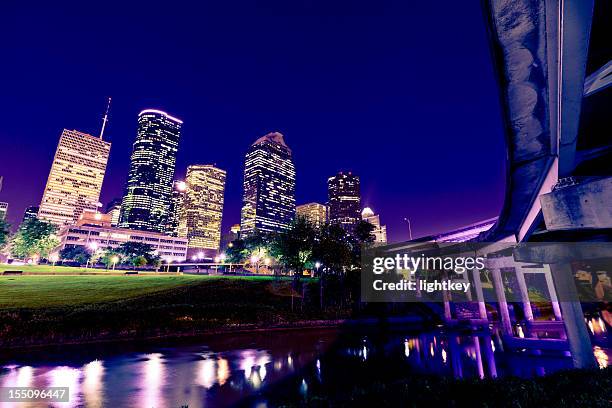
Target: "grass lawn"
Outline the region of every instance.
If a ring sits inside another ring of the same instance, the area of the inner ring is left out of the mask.
[[[22,271],[25,273],[34,273],[57,274],[69,274],[92,273],[104,274],[108,272],[122,273],[128,271],[117,268],[116,270],[109,269],[108,271],[105,269],[100,269],[80,267],[41,265],[24,265],[20,266],[16,265],[0,265],[0,275],[5,271]]]
[[[73,276],[0,276],[0,309],[66,307],[78,305],[110,302],[143,296],[180,287],[189,286],[209,281],[227,279],[270,280],[270,277],[220,277],[201,275],[194,275],[108,276],[91,275]]]

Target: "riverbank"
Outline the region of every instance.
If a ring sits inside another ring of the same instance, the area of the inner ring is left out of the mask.
[[[351,384],[343,388],[336,387],[313,391],[300,395],[293,394],[289,396],[274,387],[265,391],[264,395],[272,406],[299,407],[317,406],[332,407],[373,406],[396,407],[506,407],[510,408],[579,407],[599,408],[610,407],[612,399],[612,366],[604,369],[582,370],[564,370],[541,377],[531,378],[510,377],[494,379],[460,379],[442,376],[412,376],[385,382],[380,381],[364,384]]]
[[[352,316],[349,308],[330,306],[320,311],[317,282],[306,282],[303,293],[293,292],[290,280],[280,280],[269,277],[174,276],[20,276],[0,278],[0,347],[11,348],[125,340],[139,340],[169,337],[197,336],[202,334],[309,327],[327,327],[345,323]]]

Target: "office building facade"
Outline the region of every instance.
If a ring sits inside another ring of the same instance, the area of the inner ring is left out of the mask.
[[[27,222],[28,220],[38,218],[39,207],[37,206],[30,206],[25,209],[23,217],[22,222],[23,223]]]
[[[295,190],[296,174],[291,151],[285,142],[282,133],[272,132],[258,139],[253,143],[246,154],[243,187],[243,205],[241,213],[241,234],[246,237],[256,230],[266,233],[283,231],[287,229],[295,217]]]
[[[74,224],[84,210],[96,210],[99,206],[99,199],[110,151],[111,144],[97,137],[74,130],[64,129],[61,135],[43,195],[38,214],[38,218],[48,221],[58,226]]]
[[[371,232],[374,237],[374,242],[380,244],[387,244],[387,230],[386,225],[381,225],[380,219],[379,215],[374,213],[372,209],[368,207],[365,207],[362,212],[361,215],[362,220],[368,222],[374,226],[374,230]]]
[[[223,213],[226,172],[212,165],[190,165],[187,170],[185,182],[186,186],[182,212],[180,219],[179,235],[188,238],[188,255],[203,253],[208,257],[214,257],[219,252],[221,237],[221,226]]]
[[[161,111],[150,109],[141,111],[138,117],[138,130],[131,157],[131,162],[125,194],[123,198],[119,220],[119,227],[155,232],[165,232],[167,220],[171,204],[172,190],[172,185],[176,164],[176,158],[182,126],[182,121]]]
[[[317,203],[307,203],[296,207],[296,216],[301,217],[306,219],[317,229],[322,227],[327,222],[328,218],[328,213],[327,206],[323,204]]]
[[[341,226],[346,232],[353,233],[355,227],[361,218],[360,197],[360,181],[358,176],[354,175],[350,172],[339,172],[338,174],[328,179],[328,193],[329,223]]]
[[[184,200],[187,187],[185,181],[179,180],[175,180],[173,183],[171,201],[166,226],[166,234],[173,236],[179,236],[179,231],[181,218],[184,216]]]

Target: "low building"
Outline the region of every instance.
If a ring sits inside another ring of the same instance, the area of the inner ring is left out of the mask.
[[[39,207],[37,206],[30,206],[25,209],[22,221],[22,223],[24,223],[31,219],[36,219],[38,216]]]
[[[328,220],[328,211],[327,206],[322,204],[313,202],[297,206],[296,209],[296,214],[298,217],[302,217],[306,219],[316,227],[314,228],[321,228]]]
[[[4,221],[6,218],[8,210],[8,203],[4,202],[0,202],[0,220]]]
[[[121,204],[122,200],[120,199],[114,199],[106,205],[105,213],[111,217],[111,224],[112,226],[116,226],[118,225],[121,207]]]
[[[374,229],[371,234],[375,236],[374,243],[387,244],[387,230],[386,225],[381,225],[380,219],[379,215],[374,213],[372,209],[368,207],[363,209],[361,214],[362,220],[368,222],[374,226]]]
[[[84,212],[75,225],[63,227],[58,233],[60,244],[58,251],[68,247],[81,246],[89,248],[94,247],[101,250],[118,248],[121,244],[128,242],[136,242],[149,244],[160,257],[165,260],[170,259],[174,262],[181,262],[186,260],[187,254],[187,239],[169,236],[159,233],[111,227],[111,215],[92,212]]]

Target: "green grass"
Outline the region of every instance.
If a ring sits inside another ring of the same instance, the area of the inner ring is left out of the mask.
[[[179,275],[99,275],[51,276],[27,275],[23,276],[0,276],[0,347],[13,346],[38,345],[165,336],[203,334],[211,330],[262,327],[306,320],[341,319],[349,316],[350,309],[333,306],[320,311],[318,295],[319,289],[316,281],[304,279],[305,301],[293,290],[291,278],[277,279],[270,276],[244,277],[237,276]]]
[[[24,276],[0,276],[0,309],[66,307],[78,305],[110,302],[129,299],[213,280],[225,279],[270,280],[270,277],[220,277],[201,275],[194,275],[108,276],[91,275],[75,276],[43,276],[28,275]]]
[[[71,274],[94,273],[104,274],[108,272],[122,273],[128,271],[120,269],[112,270],[90,268],[80,267],[59,266],[45,265],[24,265],[20,266],[16,265],[0,265],[0,274],[5,271],[22,271],[25,273],[34,273],[57,274]]]

